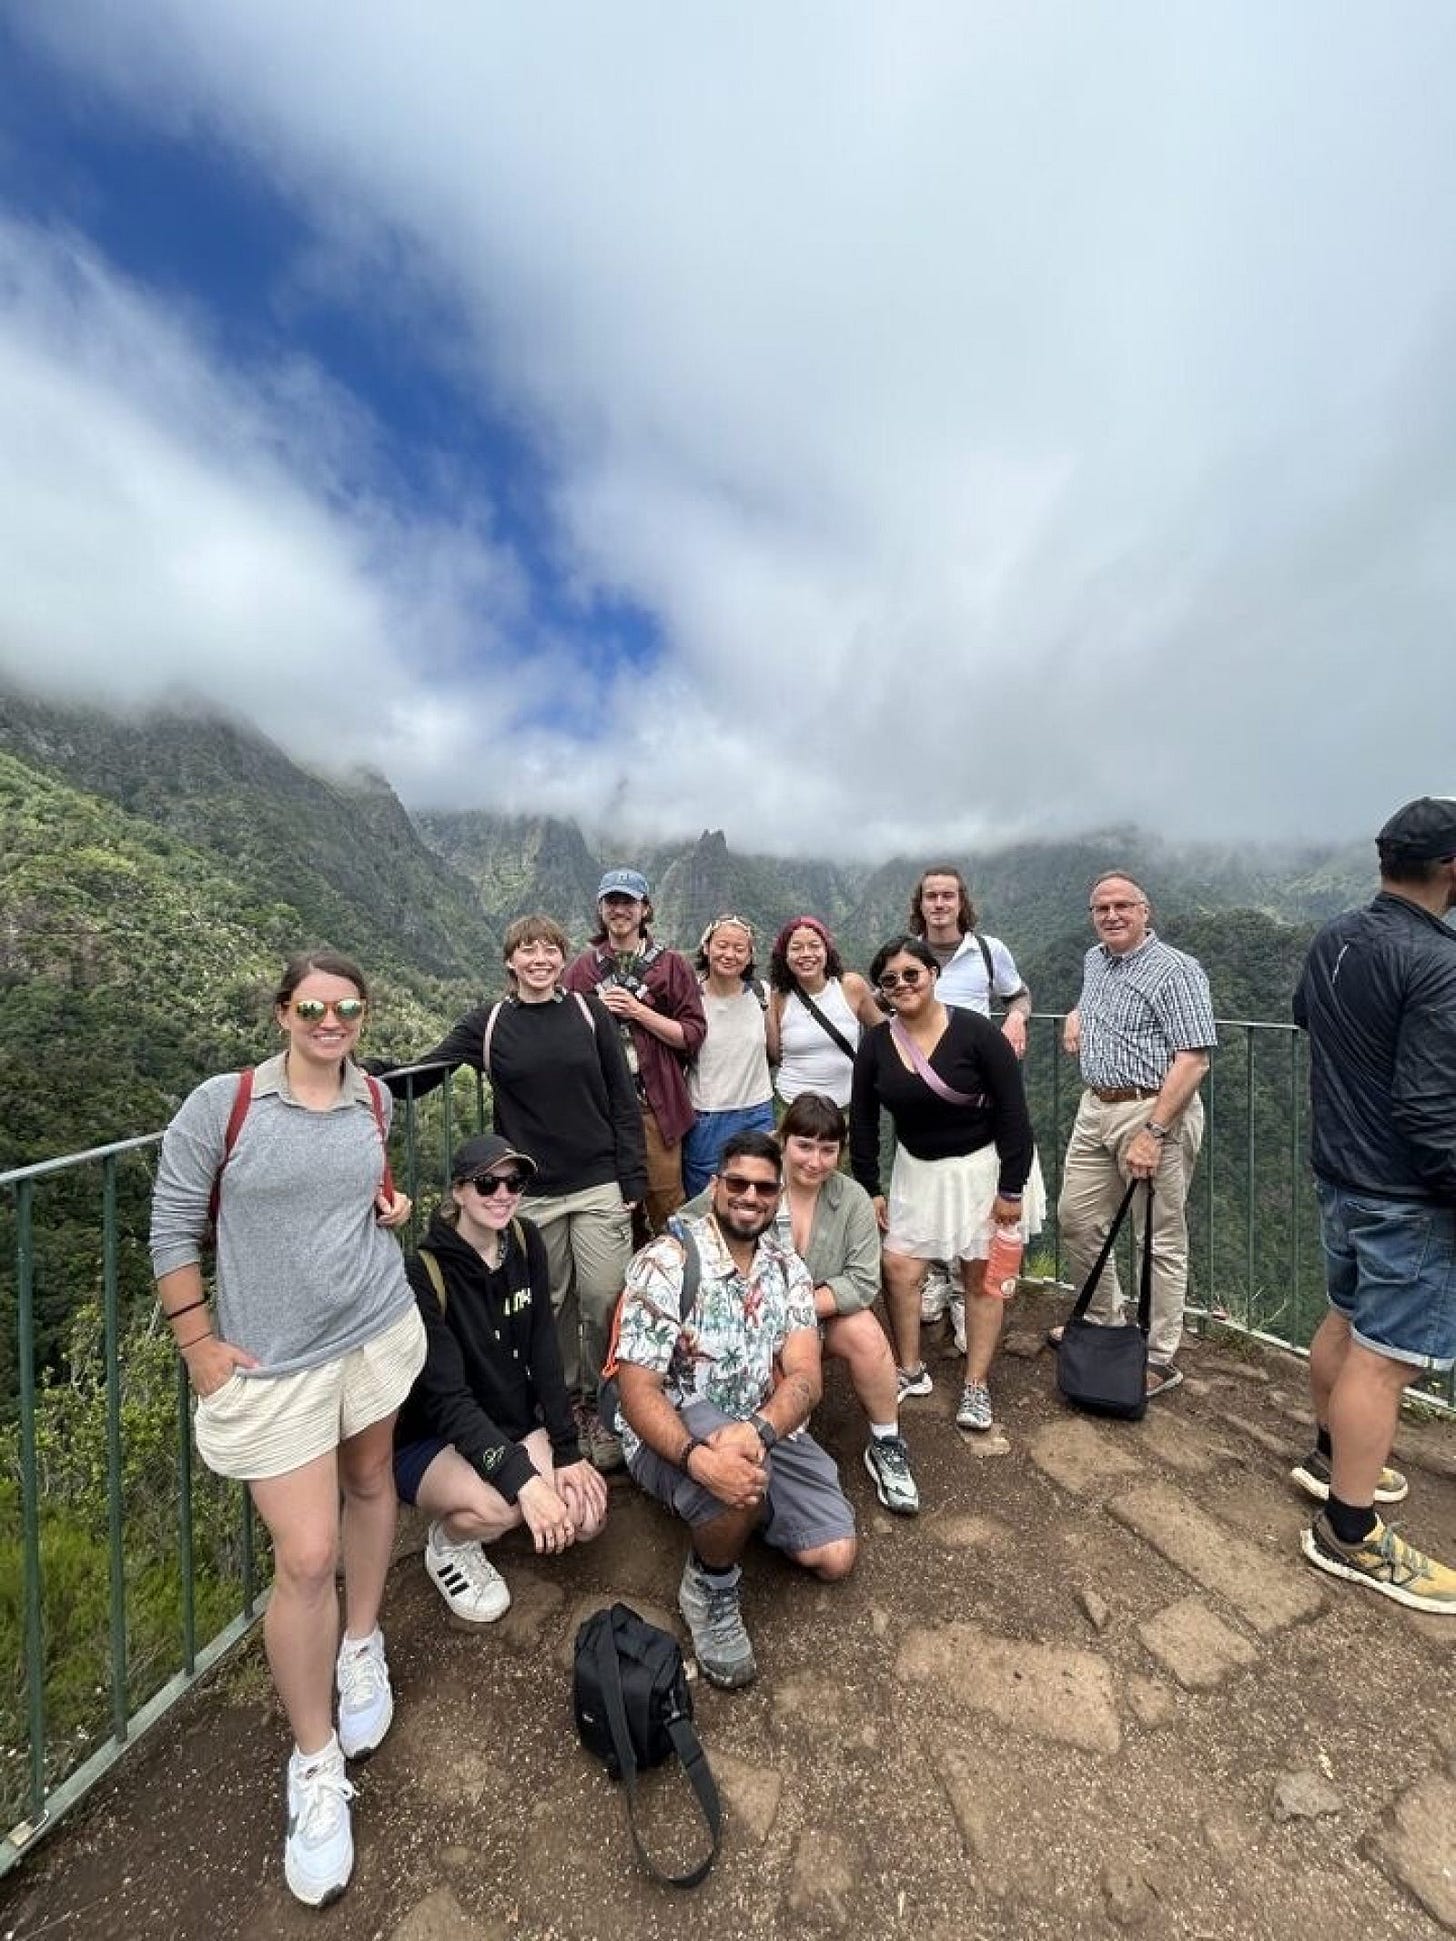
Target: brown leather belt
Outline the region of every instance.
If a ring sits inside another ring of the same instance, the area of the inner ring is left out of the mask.
[[[1158,1089],[1139,1087],[1109,1088],[1088,1087],[1099,1101],[1105,1104],[1118,1104],[1156,1098],[1159,1094]]]

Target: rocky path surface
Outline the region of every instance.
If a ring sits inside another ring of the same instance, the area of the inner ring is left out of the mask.
[[[913,1935],[927,1941],[1139,1934],[1227,1941],[1380,1941],[1456,1934],[1456,1620],[1422,1617],[1311,1572],[1296,1545],[1309,1511],[1285,1473],[1308,1441],[1301,1366],[1291,1359],[1191,1344],[1185,1384],[1136,1425],[1097,1424],[1062,1409],[1041,1338],[1058,1305],[1036,1295],[1019,1302],[995,1387],[999,1430],[972,1440],[954,1430],[957,1364],[942,1354],[933,1395],[905,1409],[926,1512],[907,1521],[880,1512],[860,1461],[861,1426],[837,1370],[820,1420],[862,1517],[861,1563],[847,1584],[821,1587],[759,1550],[748,1561],[745,1607],[762,1674],[745,1694],[696,1686],[698,1722],[728,1808],[723,1854],[707,1885],[689,1896],[653,1887],[634,1866],[616,1789],[576,1745],[570,1717],[570,1641],[583,1614],[616,1595],[670,1624],[684,1549],[669,1519],[622,1482],[602,1541],[551,1566],[511,1543],[500,1556],[515,1602],[486,1634],[452,1632],[414,1553],[401,1557],[385,1609],[399,1707],[390,1739],[356,1779],[357,1874],[345,1899],[320,1915],[296,1907],[281,1880],[281,1775],[288,1741],[254,1645],[142,1745],[81,1812],[0,1888],[0,1940],[349,1935],[392,1941],[480,1941]],[[1413,1486],[1402,1512],[1417,1543],[1456,1556],[1456,1431],[1412,1424],[1398,1452]],[[657,1843],[686,1860],[697,1832],[685,1785],[665,1771],[645,1782],[644,1821]]]

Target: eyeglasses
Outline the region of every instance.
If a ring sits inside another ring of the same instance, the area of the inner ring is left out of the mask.
[[[741,1196],[751,1194],[766,1201],[777,1198],[781,1189],[779,1181],[766,1181],[738,1174],[729,1173],[722,1176],[722,1183],[730,1194]]]
[[[887,972],[879,978],[877,988],[884,993],[889,994],[902,985],[909,989],[916,989],[930,974],[926,969],[913,967],[902,972]]]
[[[1116,915],[1126,915],[1145,907],[1143,903],[1139,901],[1122,901],[1091,904],[1089,907],[1094,918]]]
[[[477,1194],[486,1198],[494,1197],[503,1192],[510,1195],[519,1195],[527,1183],[527,1177],[518,1171],[502,1174],[488,1173],[472,1178],[470,1182]]]
[[[301,1022],[314,1023],[323,1020],[328,1013],[332,1012],[341,1024],[351,1024],[360,1020],[366,1009],[365,999],[355,997],[338,1000],[296,999],[293,1003],[293,1012]]]

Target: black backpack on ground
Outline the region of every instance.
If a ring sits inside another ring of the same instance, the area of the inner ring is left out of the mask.
[[[577,1630],[574,1662],[574,1706],[577,1729],[582,1745],[605,1764],[610,1778],[625,1782],[629,1827],[638,1856],[651,1876],[662,1884],[690,1889],[704,1881],[718,1854],[721,1831],[721,1808],[716,1785],[691,1719],[693,1708],[682,1653],[675,1639],[621,1601],[590,1615]],[[651,1859],[639,1835],[635,1812],[637,1771],[665,1762],[676,1751],[711,1834],[711,1851],[686,1874],[668,1874]]]

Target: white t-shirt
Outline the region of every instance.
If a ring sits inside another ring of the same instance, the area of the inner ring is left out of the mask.
[[[774,1086],[781,1099],[790,1104],[803,1092],[823,1093],[843,1108],[849,1105],[853,1063],[806,1008],[795,991],[784,998],[780,1024],[780,1059]],[[851,1046],[858,1046],[862,1026],[845,998],[840,980],[830,979],[813,1000],[821,1012],[836,1026]]]
[[[1025,988],[1012,955],[1000,939],[988,935],[979,941],[976,932],[966,934],[949,962],[943,966],[936,987],[936,995],[943,1004],[973,1009],[989,1017],[992,1009],[992,994],[1006,1000]],[[989,979],[980,941],[985,943],[990,956],[992,975]]]
[[[720,998],[704,987],[701,996],[708,1029],[687,1076],[689,1093],[694,1110],[700,1113],[742,1109],[769,1102],[773,1091],[767,1058],[765,1014],[759,991],[746,986],[736,995]]]

